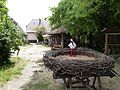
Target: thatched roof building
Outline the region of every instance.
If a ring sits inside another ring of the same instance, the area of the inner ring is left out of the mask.
[[[104,28],[102,31],[102,32],[107,33],[120,33],[120,27],[113,27],[111,28]]]
[[[62,28],[57,28],[59,29],[55,29],[51,31],[48,33],[49,35],[62,34],[67,33],[66,29]]]
[[[68,34],[66,29],[64,28],[57,28],[59,29],[55,29],[49,32],[48,34],[51,35],[50,39],[52,50],[58,50],[62,49],[67,46],[70,35]]]
[[[119,53],[120,55],[120,27],[114,27],[110,28],[106,28],[101,31],[105,33],[105,49],[104,53],[108,55],[109,54],[114,54]]]

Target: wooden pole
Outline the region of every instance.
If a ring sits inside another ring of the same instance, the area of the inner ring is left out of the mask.
[[[108,33],[106,33],[105,36],[105,49],[104,54],[108,55]]]
[[[63,37],[63,32],[62,35],[62,40],[61,44],[62,46],[62,50],[64,48],[64,44]]]
[[[92,86],[95,87],[96,77],[94,77]]]
[[[101,90],[102,87],[101,83],[101,81],[100,77],[96,77],[98,78],[98,84],[99,90]]]

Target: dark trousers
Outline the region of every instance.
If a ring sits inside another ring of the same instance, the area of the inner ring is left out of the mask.
[[[75,49],[69,49],[69,55],[71,56],[75,56],[76,54],[76,53]]]

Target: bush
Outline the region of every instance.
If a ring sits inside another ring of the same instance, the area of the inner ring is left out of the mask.
[[[23,40],[24,36],[23,34],[15,24],[12,20],[7,14],[8,13],[8,9],[6,7],[5,0],[1,0],[3,1],[0,1],[0,66],[3,66],[5,64],[9,64],[10,62],[10,58],[12,48],[13,49],[17,50],[15,49],[19,49],[19,46],[23,44]]]

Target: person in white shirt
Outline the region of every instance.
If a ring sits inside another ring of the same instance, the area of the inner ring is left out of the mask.
[[[75,52],[76,44],[73,40],[74,39],[70,39],[70,42],[68,46],[69,46],[70,50],[69,51],[69,55],[71,56],[75,56]]]

